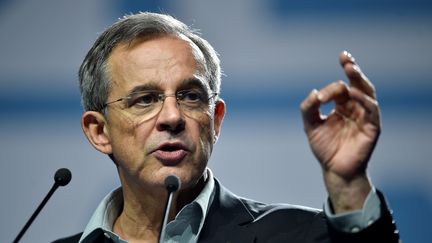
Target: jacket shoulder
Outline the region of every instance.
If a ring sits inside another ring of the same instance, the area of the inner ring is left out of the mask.
[[[75,243],[79,242],[79,240],[81,237],[83,233],[82,231],[81,233],[80,233],[70,236],[53,241],[53,243]]]
[[[322,215],[322,210],[314,208],[303,206],[290,204],[274,203],[270,204],[257,201],[245,198],[239,198],[245,206],[253,216],[255,219],[255,221],[272,214],[289,214],[291,217],[297,215],[300,217],[307,219],[312,219],[319,215]]]

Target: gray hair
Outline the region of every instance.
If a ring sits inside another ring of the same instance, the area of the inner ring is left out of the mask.
[[[79,71],[79,81],[82,105],[86,111],[102,111],[107,100],[110,89],[110,78],[108,74],[107,65],[108,59],[113,49],[118,45],[122,43],[129,43],[138,38],[147,37],[153,37],[163,35],[184,35],[194,43],[200,49],[204,56],[205,61],[206,77],[212,92],[220,93],[221,74],[220,61],[216,52],[210,44],[200,36],[197,30],[192,29],[183,23],[168,15],[155,13],[144,12],[133,15],[125,16],[106,30],[99,36],[81,64]]]

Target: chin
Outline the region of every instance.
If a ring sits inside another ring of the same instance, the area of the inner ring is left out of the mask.
[[[181,188],[184,189],[191,188],[195,186],[203,175],[204,171],[205,171],[205,167],[201,170],[187,168],[169,167],[166,167],[162,168],[159,175],[161,180],[163,184],[164,182],[166,177],[170,175],[173,175],[178,176],[181,182]]]

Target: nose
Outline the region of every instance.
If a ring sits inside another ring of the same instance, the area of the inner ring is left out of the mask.
[[[185,126],[185,121],[175,96],[167,96],[163,102],[162,106],[157,118],[156,126],[159,131],[167,131],[171,133],[177,134],[184,130]]]

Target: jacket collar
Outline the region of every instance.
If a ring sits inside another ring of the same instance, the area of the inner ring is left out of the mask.
[[[215,179],[215,194],[214,199],[204,223],[202,231],[200,235],[199,242],[253,242],[255,238],[255,234],[248,229],[247,225],[254,220],[253,216],[240,198],[221,185],[219,181]]]

